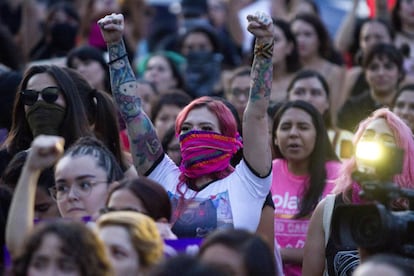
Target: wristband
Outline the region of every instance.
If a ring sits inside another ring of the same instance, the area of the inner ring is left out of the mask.
[[[124,58],[128,56],[128,54],[126,53],[116,58],[115,59],[108,62],[106,63],[109,65],[110,65],[118,61],[123,59]]]
[[[268,59],[272,58],[273,54],[273,48],[274,42],[272,41],[271,43],[257,44],[256,42],[254,49],[254,55],[260,57],[262,57]]]

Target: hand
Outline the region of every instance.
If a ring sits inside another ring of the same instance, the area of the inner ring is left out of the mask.
[[[101,19],[97,22],[101,30],[102,35],[104,39],[107,44],[116,43],[122,40],[122,38],[125,26],[124,23],[124,18],[122,14],[117,14],[113,13],[110,15],[108,15]]]
[[[46,135],[38,135],[34,140],[31,145],[30,151],[27,159],[26,164],[30,170],[42,170],[46,168],[51,167],[62,155],[64,151],[64,138],[58,136]]]
[[[263,12],[256,12],[256,14],[254,15],[249,15],[247,16],[248,24],[247,28],[249,32],[253,34],[256,38],[260,39],[261,38],[271,38],[273,41],[273,25],[272,18],[267,14]]]

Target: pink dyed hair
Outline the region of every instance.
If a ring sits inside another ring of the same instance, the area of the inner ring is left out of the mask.
[[[403,188],[414,188],[414,141],[413,134],[407,125],[396,115],[387,108],[380,108],[372,113],[368,118],[360,122],[358,129],[354,136],[353,141],[354,147],[360,139],[368,125],[373,121],[379,118],[384,118],[391,130],[395,138],[396,145],[404,150],[404,159],[402,173],[394,177],[394,181],[399,186]],[[340,176],[336,181],[336,185],[333,191],[335,193],[345,192],[345,194],[351,189],[353,181],[351,176],[353,171],[356,169],[356,165],[355,156],[352,157],[344,162],[341,169]]]
[[[187,105],[178,115],[176,119],[175,130],[176,136],[180,136],[181,128],[190,111],[197,108],[206,107],[217,117],[220,125],[219,127],[222,135],[237,138],[238,134],[237,123],[233,114],[227,106],[222,101],[218,100],[212,98],[207,96],[203,96],[194,100]],[[188,178],[182,172],[179,177],[179,182],[176,189],[180,197],[177,208],[176,217],[180,214],[184,205],[184,192],[182,191],[182,187],[185,186],[185,190],[189,189],[187,185],[192,185],[195,183],[195,179]],[[213,178],[217,179],[221,179],[229,175],[234,169],[229,163],[229,166],[224,170],[210,174]]]
[[[237,124],[233,114],[230,110],[222,101],[218,100],[212,98],[207,96],[203,96],[194,100],[183,109],[178,115],[176,119],[175,132],[177,136],[180,134],[182,125],[191,110],[198,108],[205,107],[214,114],[215,114],[218,119],[220,130],[223,135],[230,137],[237,137]]]

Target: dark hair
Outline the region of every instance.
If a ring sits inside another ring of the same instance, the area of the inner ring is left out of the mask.
[[[219,39],[217,34],[214,28],[213,28],[208,25],[196,25],[192,27],[186,30],[186,31],[178,40],[178,44],[177,49],[181,52],[184,42],[187,38],[189,36],[192,34],[197,33],[201,33],[207,36],[208,39],[212,45],[213,49],[212,52],[217,53],[221,53],[222,51],[222,46]]]
[[[404,69],[403,65],[404,59],[402,54],[393,44],[385,43],[378,43],[373,46],[364,56],[362,62],[362,66],[365,71],[369,66],[374,59],[377,58],[383,59],[384,58],[388,59],[397,66],[398,70],[400,73],[400,80],[402,80],[404,76]]]
[[[393,41],[395,37],[395,31],[392,25],[387,20],[380,18],[371,18],[367,17],[369,18],[364,18],[358,21],[357,24],[354,29],[353,36],[354,37],[359,38],[354,40],[349,49],[350,53],[353,55],[353,59],[356,64],[361,64],[362,60],[362,57],[363,53],[361,52],[360,45],[360,37],[363,26],[368,23],[376,22],[384,26],[387,31],[389,35],[391,40]]]
[[[360,24],[358,35],[357,37],[359,37],[360,32],[362,28],[366,23],[377,22],[381,24],[385,27],[387,31],[390,36],[391,40],[394,40],[395,36],[395,31],[392,25],[390,25],[389,21],[386,20],[381,18],[366,18],[362,20]]]
[[[20,254],[13,262],[13,275],[20,276],[26,275],[31,261],[36,252],[42,244],[46,236],[52,234],[58,236],[61,246],[61,252],[68,257],[73,258],[80,271],[81,275],[112,275],[111,267],[108,259],[105,253],[104,245],[96,235],[84,224],[80,222],[59,220],[54,221],[43,222],[36,226],[33,231],[27,239]]]
[[[402,30],[402,24],[400,14],[401,4],[402,0],[396,0],[396,1],[392,10],[391,15],[391,21],[395,30],[398,32],[401,32]]]
[[[8,164],[3,173],[1,177],[1,181],[7,186],[11,189],[14,190],[16,186],[20,176],[23,167],[25,163],[29,153],[28,149],[15,154],[14,156]],[[37,182],[37,187],[43,190],[47,194],[49,194],[48,188],[49,188],[55,185],[54,172],[53,167],[43,169]]]
[[[154,123],[162,107],[169,105],[173,105],[179,107],[179,108],[183,108],[192,101],[192,99],[189,95],[179,92],[173,92],[171,93],[163,94],[159,96],[158,100],[154,103],[151,109],[150,119]]]
[[[15,71],[8,71],[4,72],[0,72],[0,128],[5,128],[8,130],[10,130],[12,124],[13,110],[13,104],[15,99],[18,86],[22,79],[22,73]]]
[[[83,62],[90,61],[94,61],[98,62],[101,66],[105,73],[105,77],[104,82],[105,92],[111,94],[111,89],[109,73],[109,68],[104,58],[103,53],[104,52],[99,49],[88,45],[84,45],[73,49],[68,53],[66,61],[66,65],[70,68],[75,68],[74,61],[75,58],[82,60]]]
[[[226,268],[221,268],[223,267],[203,263],[203,262],[196,257],[188,254],[181,253],[175,256],[169,258],[157,265],[150,275],[153,276],[209,276],[213,275],[218,276],[230,276],[234,274],[226,271]]]
[[[205,238],[202,243],[199,250],[198,255],[200,258],[211,246],[220,245],[224,246],[240,255],[247,275],[249,276],[264,275],[277,275],[274,254],[266,241],[258,235],[241,229],[231,229],[229,230],[216,230]]]
[[[326,174],[325,163],[330,160],[338,160],[338,159],[330,142],[322,116],[313,105],[301,100],[294,101],[290,101],[281,106],[273,119],[272,134],[272,141],[275,141],[276,137],[276,132],[280,122],[284,114],[288,109],[295,108],[301,109],[311,116],[316,132],[316,142],[313,150],[309,157],[309,162],[308,169],[310,177],[309,184],[305,187],[302,199],[299,205],[299,212],[294,216],[297,218],[305,217],[313,211],[320,199],[326,184]],[[278,146],[272,142],[272,147],[276,157],[279,158],[284,158]]]
[[[273,24],[280,29],[281,29],[287,41],[293,45],[292,51],[286,57],[286,68],[287,72],[291,73],[295,72],[301,68],[301,65],[298,50],[296,38],[291,30],[290,24],[286,21],[282,19],[276,18],[273,19]]]
[[[344,61],[339,58],[338,54],[334,48],[328,32],[325,25],[319,17],[311,14],[302,13],[297,15],[293,20],[291,24],[295,21],[300,20],[312,25],[315,31],[318,38],[319,43],[319,47],[318,52],[320,56],[336,64],[341,65]]]
[[[303,79],[313,78],[317,78],[317,79],[321,84],[326,94],[329,105],[330,106],[330,89],[328,84],[325,78],[318,72],[314,70],[308,69],[303,69],[296,73],[294,77],[290,82],[287,89],[288,93],[288,99],[291,91],[296,82]],[[325,125],[326,128],[330,128],[334,126],[332,120],[331,111],[329,106],[329,108],[324,112],[326,113],[322,114]]]
[[[19,86],[18,91],[25,90],[30,79],[35,75],[45,73],[52,77],[56,82],[63,94],[66,102],[65,115],[58,134],[65,139],[65,148],[74,143],[79,137],[92,135],[84,109],[75,83],[68,73],[63,69],[54,65],[40,65],[30,67],[24,74],[23,78]],[[10,154],[13,155],[18,152],[29,148],[33,139],[33,135],[26,119],[24,105],[19,93],[17,92],[14,104],[13,113],[13,119],[12,126],[5,144]]]
[[[112,194],[116,191],[124,189],[129,190],[136,197],[142,202],[147,212],[146,214],[154,220],[156,221],[162,218],[166,218],[169,222],[171,218],[171,203],[167,193],[163,187],[158,183],[150,179],[143,176],[138,177],[140,178],[130,179],[125,179],[121,181],[119,185],[114,188],[110,193],[108,197],[108,202]]]
[[[128,166],[122,155],[122,149],[119,134],[120,130],[117,113],[117,109],[111,97],[108,93],[102,92],[91,87],[84,77],[74,70],[69,68],[63,68],[73,79],[77,87],[79,95],[85,109],[88,120],[90,125],[93,125],[93,130],[97,138],[104,143],[107,148],[111,151],[124,171],[128,170]]]
[[[115,181],[121,180],[123,177],[123,172],[119,164],[114,156],[107,148],[103,143],[96,138],[92,137],[81,137],[69,148],[65,151],[64,156],[78,157],[79,156],[91,156],[97,160],[97,165],[105,171],[108,175],[107,179],[108,183]]]

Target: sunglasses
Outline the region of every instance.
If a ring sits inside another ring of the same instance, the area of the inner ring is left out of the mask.
[[[24,105],[31,106],[35,104],[38,99],[39,94],[41,94],[43,100],[48,103],[54,103],[57,99],[61,90],[59,87],[55,87],[51,86],[52,87],[47,87],[43,89],[40,91],[35,90],[27,89],[20,91],[20,95],[24,104]]]

